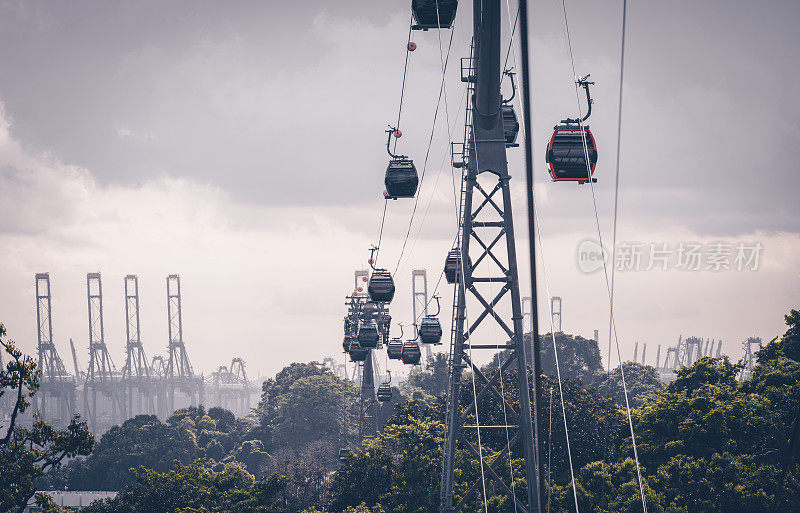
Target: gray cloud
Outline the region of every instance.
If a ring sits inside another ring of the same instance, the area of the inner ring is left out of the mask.
[[[408,4],[349,0],[341,2],[173,2],[0,2],[0,97],[4,108],[0,130],[0,241],[3,247],[0,306],[22,341],[33,341],[31,274],[51,269],[59,296],[59,343],[85,330],[84,272],[102,269],[114,289],[123,273],[139,272],[147,284],[149,353],[164,345],[162,276],[177,271],[186,276],[187,324],[198,366],[209,370],[218,364],[219,326],[226,326],[226,349],[246,357],[256,368],[272,372],[286,361],[325,354],[340,329],[341,298],[350,286],[350,271],[363,265],[368,245],[376,239],[382,202],[385,126],[396,119],[408,16]],[[621,171],[620,239],[649,242],[754,237],[764,241],[774,264],[764,275],[683,276],[638,274],[621,278],[618,312],[629,337],[657,329],[668,343],[677,324],[700,331],[715,323],[734,349],[737,333],[773,335],[781,328],[780,312],[797,305],[797,268],[789,264],[797,248],[800,179],[793,155],[799,141],[796,55],[800,6],[795,2],[642,2],[630,4]],[[590,188],[548,182],[542,153],[553,124],[576,109],[559,2],[539,2],[533,10],[534,124],[538,202],[553,292],[565,296],[572,329],[586,335],[604,322],[604,292],[600,278],[577,275],[572,259],[577,241],[596,235]],[[601,225],[607,234],[612,209],[619,41],[619,2],[567,2],[577,73],[592,73],[596,103],[591,125],[600,145],[596,192]],[[469,2],[464,2],[456,27],[447,82],[448,109],[440,111],[416,216],[401,270],[425,266],[435,278],[456,227],[445,121],[459,134],[463,85],[459,80],[458,59],[467,53],[470,24]],[[422,167],[441,77],[438,33],[413,33],[419,49],[411,55],[399,146]],[[397,261],[413,203],[400,201],[389,203],[382,259]],[[525,219],[522,150],[510,150],[519,249],[524,247]],[[740,287],[754,300],[740,302],[733,323],[727,301]],[[407,291],[398,295],[396,319],[408,318]],[[641,290],[653,291],[652,309],[641,300]],[[122,318],[111,300],[111,318]],[[293,345],[271,350],[290,338]]]

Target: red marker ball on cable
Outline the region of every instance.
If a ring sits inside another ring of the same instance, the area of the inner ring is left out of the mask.
[[[415,42],[411,41],[409,41],[407,47],[408,51],[412,52],[416,50],[417,46]]]
[[[394,135],[397,139],[398,138],[402,137],[402,131],[398,129],[394,131]]]

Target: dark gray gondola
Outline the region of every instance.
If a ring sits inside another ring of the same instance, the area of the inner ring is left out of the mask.
[[[417,30],[425,30],[437,28],[450,28],[455,18],[458,4],[458,0],[412,0],[412,11],[415,23],[412,27]]]
[[[425,316],[421,321],[418,331],[419,337],[423,344],[438,344],[440,343],[443,331],[438,318],[434,316]]]
[[[345,335],[344,339],[343,340],[343,344],[342,344],[344,352],[348,352],[350,348],[351,345],[355,339],[356,338],[351,335]]]
[[[368,355],[369,350],[359,345],[357,340],[354,340],[350,345],[348,352],[352,362],[361,362],[365,361]]]
[[[368,288],[368,292],[372,301],[377,302],[387,303],[391,302],[395,293],[395,285],[390,272],[384,269],[375,269],[372,273],[369,280]]]
[[[369,349],[376,348],[378,344],[380,336],[377,324],[373,321],[367,321],[360,324],[357,335],[357,341],[360,347]]]
[[[421,357],[421,351],[418,343],[414,341],[407,341],[403,345],[402,349],[401,358],[403,363],[409,365],[414,365],[419,364]]]
[[[378,388],[376,394],[377,398],[379,402],[389,402],[392,398],[392,391],[390,383],[382,383]]]
[[[512,105],[503,105],[501,111],[502,118],[503,122],[504,134],[507,147],[515,147],[519,145],[516,142],[520,127],[517,115]]]
[[[576,80],[576,84],[585,90],[587,102],[586,114],[581,118],[568,118],[561,120],[562,124],[554,127],[554,131],[549,142],[545,157],[553,181],[574,181],[580,184],[597,181],[593,176],[598,158],[597,145],[589,126],[584,124],[591,115],[593,101],[590,94],[590,86],[595,83],[588,80],[589,74]]]
[[[453,284],[457,282],[461,273],[460,264],[460,250],[456,248],[449,251],[445,263],[444,271],[446,279],[449,284]],[[466,265],[467,267],[471,266],[471,260],[468,258]]]
[[[390,340],[387,345],[386,349],[388,358],[395,360],[400,360],[403,347],[403,343],[401,339],[396,338]]]
[[[412,160],[401,156],[392,158],[387,167],[385,178],[385,184],[387,197],[391,199],[404,198],[414,198],[419,184],[419,179],[416,168]]]
[[[586,182],[590,179],[594,172],[598,158],[598,154],[594,138],[588,126],[568,125],[556,125],[546,153],[546,161],[549,165],[549,171],[554,181],[576,181],[581,183]],[[586,156],[588,152],[589,165],[587,170]],[[584,149],[584,137],[586,146]]]
[[[364,320],[372,319],[378,312],[378,307],[375,303],[370,301],[365,303],[364,304],[361,310],[361,315]]]

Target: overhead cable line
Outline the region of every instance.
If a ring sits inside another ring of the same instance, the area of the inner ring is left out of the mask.
[[[606,285],[609,301],[609,347],[613,336],[616,346],[629,426],[637,471],[637,480],[644,513],[647,513],[647,505],[638,454],[638,450],[633,425],[624,370],[614,316],[613,303],[613,278],[609,279],[607,260],[603,258],[603,266]],[[623,0],[619,93],[615,191],[613,222],[612,273],[614,277],[614,265],[618,211],[620,146],[622,119],[622,96],[623,88],[627,7],[627,0]],[[603,246],[595,191],[592,179],[585,132],[582,132],[582,137],[588,180],[591,191],[597,232],[600,245]],[[562,0],[562,5],[568,46],[573,75],[576,76],[570,35],[565,0]],[[579,89],[576,82],[576,101],[579,114],[579,126],[582,130],[582,110],[580,104]],[[609,367],[611,356],[609,353]]]
[[[407,39],[405,60],[404,67],[403,77],[401,85],[401,92],[398,111],[397,122],[395,126],[399,131],[402,112],[405,88],[408,69],[410,49],[411,36],[413,24],[413,15],[412,13],[409,23],[409,27]],[[395,138],[394,145],[394,150],[396,153],[397,138]]]
[[[421,232],[438,185],[445,159],[449,158],[449,150],[443,156],[436,177],[433,187],[421,219],[418,223],[418,228],[412,240],[411,246],[406,256],[406,264],[413,252],[416,242],[419,238]],[[458,111],[465,104],[466,96],[469,90],[465,88],[465,95],[463,95],[458,107]],[[451,131],[449,131],[448,134],[449,144],[452,144]],[[451,159],[450,167],[452,175],[454,170]],[[458,122],[458,118],[453,121],[452,127],[454,130],[454,125]],[[447,113],[447,98],[445,97],[446,115]],[[403,265],[399,263],[398,265],[398,269],[402,269]],[[455,199],[455,184],[453,184],[454,194]]]
[[[422,188],[435,132],[435,128],[441,102],[445,88],[446,69],[449,62],[449,58],[455,29],[455,22],[451,32],[447,53],[442,70],[442,77],[436,107],[434,113],[430,134],[420,179],[420,185],[416,195],[407,231],[402,245],[400,254],[393,274],[397,273],[407,244],[415,214],[418,206],[419,198]]]
[[[550,317],[550,330],[559,389],[559,393],[565,432],[565,439],[576,513],[579,512],[576,483],[562,383],[558,353],[553,325],[549,285],[545,263],[538,214],[535,201],[534,165],[532,158],[532,149],[533,129],[530,102],[531,96],[529,60],[529,45],[527,25],[527,1],[520,0],[516,19],[523,18],[520,24],[523,78],[522,93],[518,101],[523,112],[522,128],[525,134],[524,141],[526,153],[526,172],[529,224],[528,228],[531,274],[531,288],[533,297],[537,294],[536,259],[536,239],[538,238],[542,263],[542,270]],[[532,320],[531,336],[535,354],[532,359],[534,363],[534,379],[539,379],[540,372],[539,361],[540,348],[537,310],[535,302],[531,312]],[[540,462],[539,469],[539,481],[540,503],[545,494],[545,488],[542,458],[537,454]],[[537,417],[542,400],[541,393],[536,396],[537,406]],[[512,35],[518,23],[515,19]],[[514,61],[516,66],[516,53],[514,52]],[[548,476],[550,470],[548,465]]]
[[[374,261],[374,266],[377,267],[378,257],[379,257],[382,237],[385,221],[388,202],[388,199],[384,199],[384,205],[383,212],[380,224],[379,232]]]

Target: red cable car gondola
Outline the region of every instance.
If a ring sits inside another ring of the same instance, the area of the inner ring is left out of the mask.
[[[416,341],[406,341],[403,345],[401,355],[401,359],[404,364],[410,365],[414,365],[419,364],[421,357],[421,351],[419,345]]]
[[[587,183],[594,173],[597,161],[597,150],[595,140],[589,126],[582,126],[565,124],[555,126],[548,147],[546,158],[551,176],[554,181],[576,181],[580,184]],[[587,153],[590,164],[587,171],[586,159]]]
[[[582,184],[590,181],[597,182],[593,177],[597,161],[597,146],[593,135],[588,125],[583,125],[590,115],[593,101],[590,96],[589,87],[593,82],[587,81],[588,75],[577,80],[578,85],[584,88],[586,92],[588,107],[587,114],[581,119],[574,119],[568,118],[561,121],[563,124],[555,126],[547,148],[546,161],[553,181],[573,181]]]

